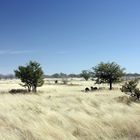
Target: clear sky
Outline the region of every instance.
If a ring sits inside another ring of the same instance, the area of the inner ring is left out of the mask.
[[[41,64],[46,74],[52,74],[56,72],[73,73],[79,73],[85,69],[89,69],[102,61],[106,62],[111,61],[115,61],[127,69],[127,72],[135,72],[140,73],[140,0],[0,0],[0,72],[5,74],[10,73],[20,65],[24,65],[30,60],[36,60]]]

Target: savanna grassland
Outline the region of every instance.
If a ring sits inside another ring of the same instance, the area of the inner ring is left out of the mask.
[[[127,95],[126,95],[119,90],[120,86],[116,84],[114,90],[109,91],[107,85],[100,85],[107,88],[89,93],[84,93],[82,90],[86,87],[94,86],[93,81],[86,82],[79,79],[75,79],[70,81],[67,85],[59,84],[54,84],[54,82],[51,78],[45,81],[44,87],[38,88],[39,92],[35,94],[15,94],[13,95],[8,93],[9,89],[21,88],[19,85],[20,81],[16,80],[0,80],[0,85],[0,140],[140,140],[140,103],[135,103],[130,101]]]

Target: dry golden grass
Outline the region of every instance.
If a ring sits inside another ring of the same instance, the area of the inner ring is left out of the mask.
[[[40,93],[36,95],[34,94],[20,94],[12,95],[5,92],[13,88],[22,88],[18,85],[19,81],[16,80],[12,81],[0,81],[0,93],[1,91],[0,100],[0,140],[140,140],[140,103],[127,103],[129,99],[117,89],[112,91],[102,90],[90,93],[84,93],[80,91],[87,86],[93,86],[93,81],[85,82],[76,80],[70,82],[71,86],[69,85],[56,85],[52,84],[48,85],[46,84],[41,88],[39,88]],[[118,87],[118,85],[115,86]]]

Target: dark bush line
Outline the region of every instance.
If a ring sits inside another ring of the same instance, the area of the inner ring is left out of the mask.
[[[14,94],[18,94],[19,93],[24,94],[29,92],[25,89],[11,89],[9,92],[9,93]]]
[[[85,92],[94,91],[98,90],[98,88],[96,87],[89,87],[91,88],[86,87],[85,90]]]

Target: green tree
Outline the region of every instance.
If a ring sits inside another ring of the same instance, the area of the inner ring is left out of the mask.
[[[137,88],[138,82],[138,80],[136,78],[135,80],[131,80],[127,82],[124,82],[126,83],[122,86],[121,91],[127,93],[127,92],[132,93],[134,93]]]
[[[82,76],[87,82],[91,76],[91,73],[87,70],[83,70],[81,74],[80,73],[81,78]]]
[[[137,88],[139,81],[138,79],[134,79],[136,80],[131,80],[127,82],[123,85],[122,86],[121,91],[127,94],[130,93],[130,96],[136,96],[139,101],[140,93],[140,92],[139,88]]]
[[[25,83],[20,85],[23,85],[21,86],[27,87],[29,92],[37,92],[37,87],[39,87],[43,85],[44,83],[44,74],[42,69],[39,63],[31,61],[25,66],[20,66],[19,65],[18,70],[13,71],[15,72],[15,76],[20,79],[22,83]]]
[[[112,84],[118,82],[120,82],[122,77],[123,75],[124,77],[124,68],[121,68],[120,65],[116,64],[118,63],[113,62],[109,63],[111,62],[106,63],[102,62],[96,66],[92,68],[94,72],[93,72],[95,77],[97,78],[96,81],[96,83],[108,83],[110,86],[110,90],[112,90]]]

